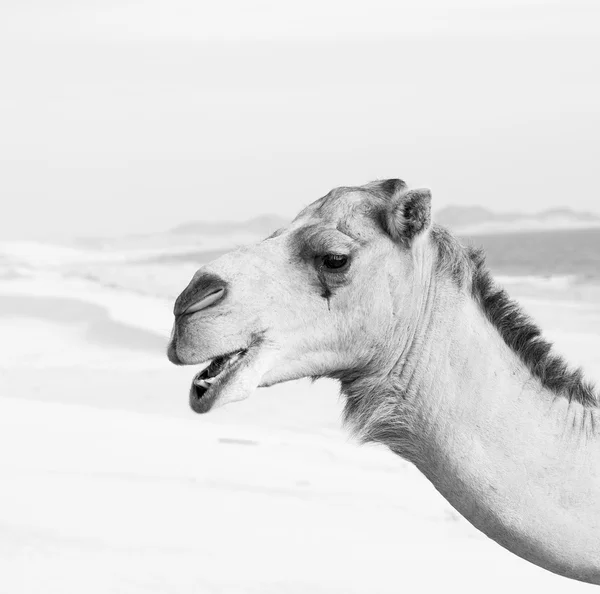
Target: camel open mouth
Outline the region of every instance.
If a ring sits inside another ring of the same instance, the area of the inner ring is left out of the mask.
[[[198,413],[204,413],[209,411],[213,406],[219,395],[236,376],[238,371],[242,368],[248,349],[241,349],[225,355],[221,355],[205,363],[203,368],[195,375],[190,391],[190,405],[193,410]]]

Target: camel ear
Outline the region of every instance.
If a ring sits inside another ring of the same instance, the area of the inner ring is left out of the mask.
[[[409,245],[415,237],[425,232],[431,223],[431,193],[429,189],[413,189],[409,190],[398,188],[398,190],[391,198],[385,209],[383,220],[385,229],[394,241],[403,242]]]

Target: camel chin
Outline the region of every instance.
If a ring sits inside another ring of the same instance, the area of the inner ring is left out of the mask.
[[[200,414],[204,414],[215,408],[231,402],[238,401],[248,398],[260,385],[263,376],[268,367],[269,358],[261,349],[259,345],[254,345],[247,348],[233,351],[227,354],[221,355],[204,363],[194,377],[190,388],[189,399],[190,405],[193,411]]]

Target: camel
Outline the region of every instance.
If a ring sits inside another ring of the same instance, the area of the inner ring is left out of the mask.
[[[559,575],[600,585],[600,420],[597,395],[578,370],[570,368],[543,337],[539,329],[492,279],[480,251],[463,246],[451,233],[431,221],[431,191],[409,188],[402,180],[392,179],[335,189],[300,212],[293,222],[254,246],[240,248],[201,268],[175,302],[175,323],[167,355],[173,363],[200,366],[190,389],[191,409],[202,414],[219,405],[248,397],[256,388],[305,377],[338,379],[345,402],[344,416],[347,426],[363,442],[377,442],[416,465],[458,512],[482,532],[513,553]]]

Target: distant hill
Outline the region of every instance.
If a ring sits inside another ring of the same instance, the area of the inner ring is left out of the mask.
[[[544,231],[562,229],[593,228],[600,227],[600,216],[592,213],[575,211],[568,208],[559,208],[546,210],[535,214],[527,214],[514,212],[502,213],[496,213],[488,209],[477,206],[450,206],[435,213],[434,220],[438,223],[449,228],[458,233],[463,234],[509,233],[523,231]]]
[[[478,206],[450,206],[435,213],[434,218],[436,222],[448,227],[457,233],[468,234],[497,233],[507,233],[511,232],[579,228],[600,227],[600,216],[589,212],[580,212],[565,208],[550,209],[534,214],[527,214],[515,212],[500,213]],[[275,215],[264,215],[244,222],[224,221],[211,222],[199,221],[182,224],[168,231],[167,235],[192,237],[213,236],[223,237],[241,235],[263,238],[289,222]]]
[[[206,221],[198,221],[182,224],[172,229],[167,233],[179,235],[198,235],[202,234],[215,235],[225,235],[242,233],[255,234],[261,236],[267,236],[286,224],[288,221],[275,215],[264,215],[243,222],[225,221],[218,221],[214,222]]]
[[[129,252],[138,252],[145,257],[152,253],[158,255],[193,254],[195,258],[197,253],[227,250],[235,247],[255,242],[265,238],[281,227],[287,224],[287,220],[278,216],[266,214],[246,221],[195,221],[182,224],[165,231],[108,238],[83,238],[76,240],[76,246],[103,251],[119,250]]]
[[[216,253],[263,239],[290,222],[282,217],[267,214],[245,221],[196,221],[184,223],[166,231],[110,238],[87,238],[76,242],[77,246],[104,252],[118,250],[129,252],[139,252],[141,257],[146,257],[153,253],[156,257],[180,257],[184,254],[190,254],[196,259],[199,253]],[[434,213],[434,220],[459,234],[470,235],[505,233],[524,231],[536,231],[600,227],[600,216],[591,213],[574,211],[567,208],[554,209],[531,215],[516,212],[508,213],[497,213],[482,207],[451,206]]]

